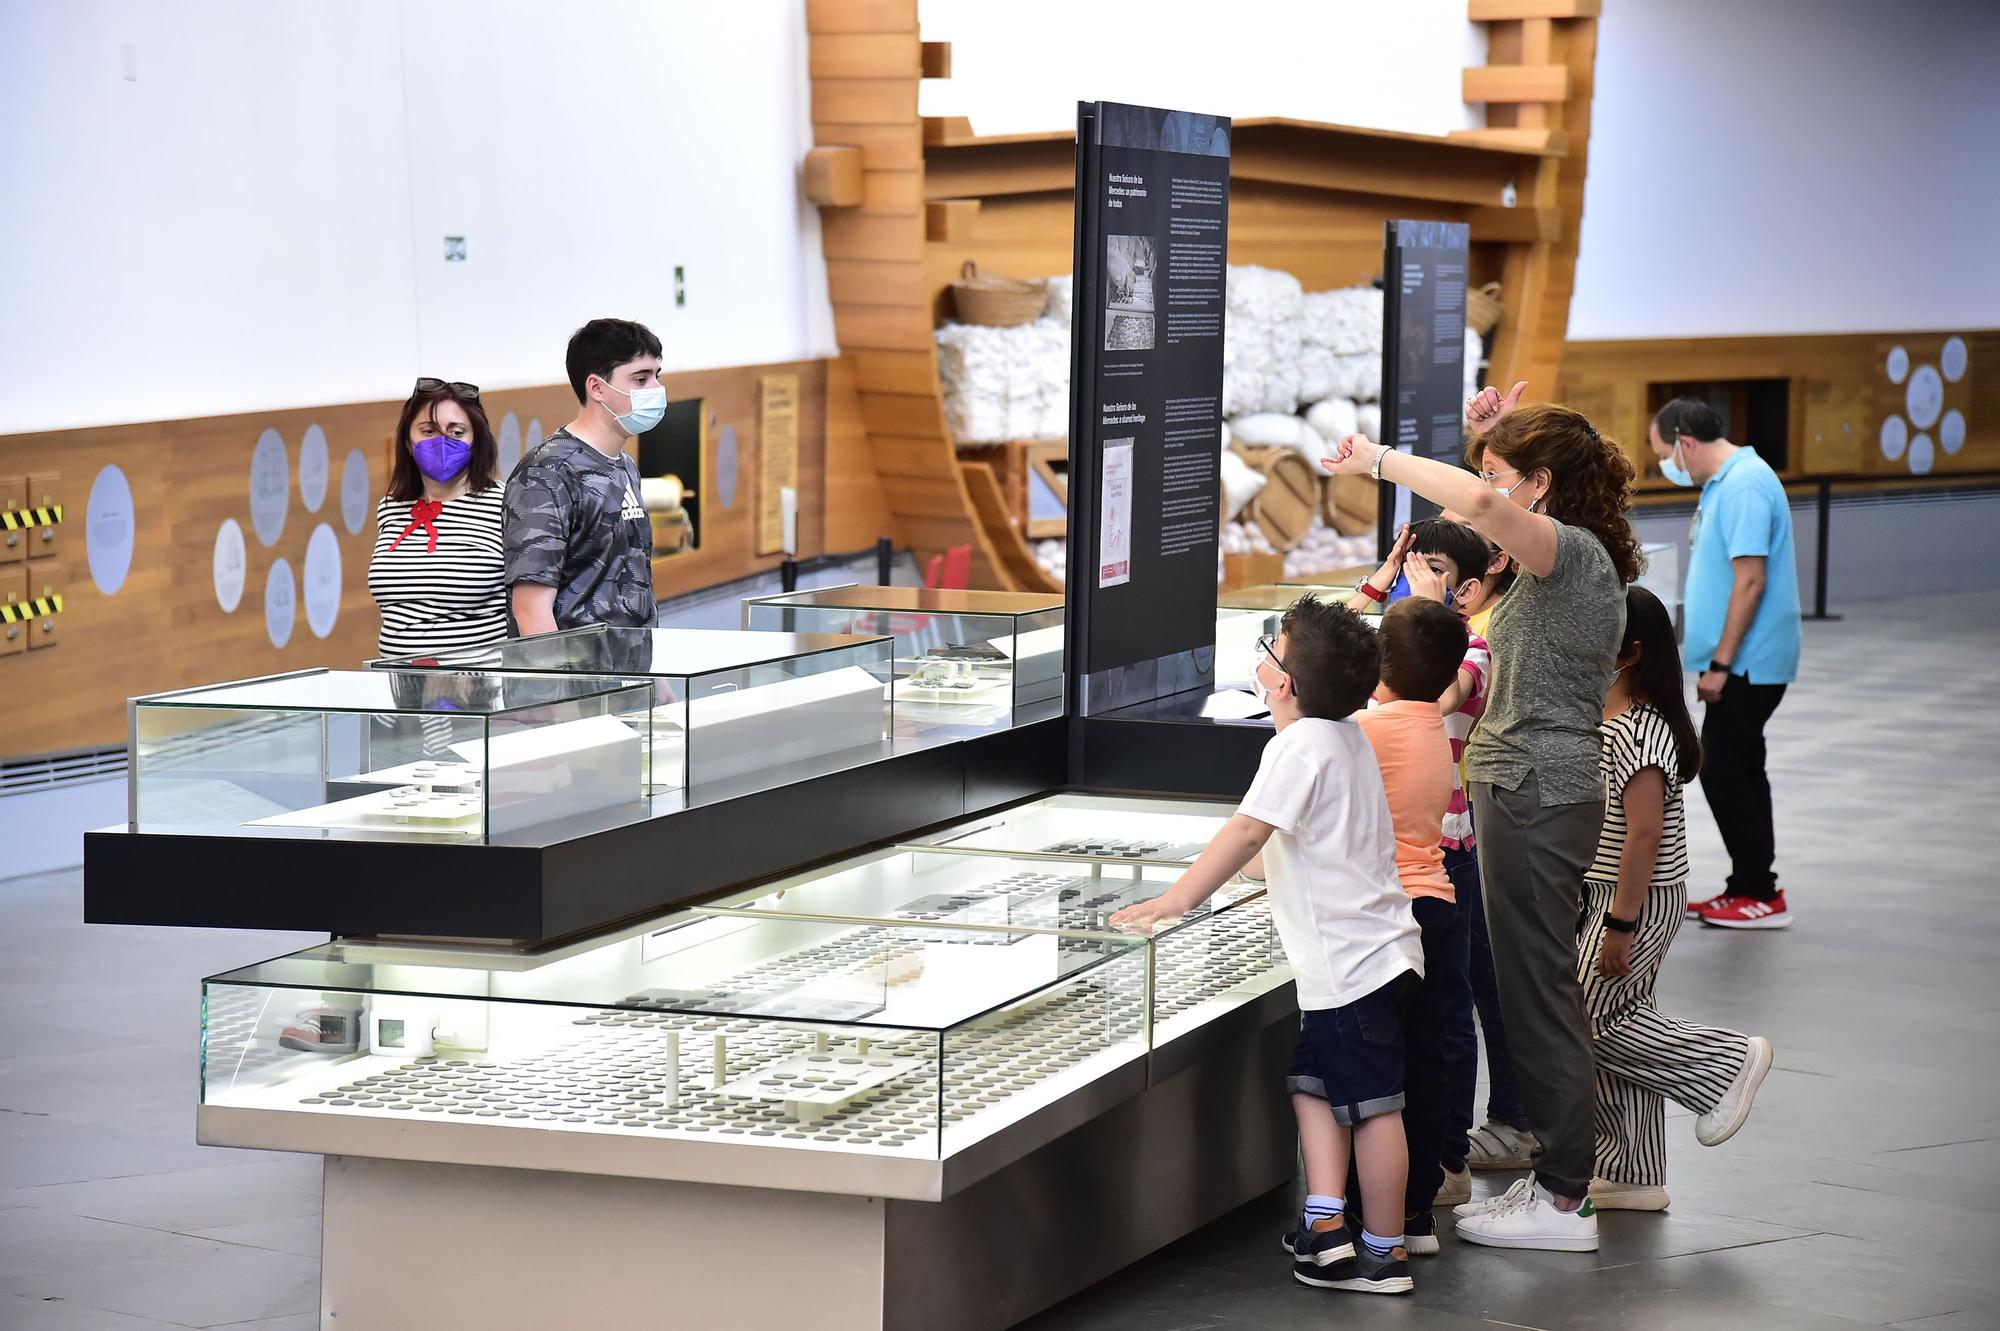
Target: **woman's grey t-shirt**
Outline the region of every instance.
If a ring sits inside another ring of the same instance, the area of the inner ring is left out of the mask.
[[[1549,575],[1539,578],[1522,568],[1492,616],[1488,638],[1492,656],[1492,686],[1486,709],[1465,750],[1466,779],[1516,791],[1530,771],[1536,775],[1539,798],[1546,805],[1604,801],[1604,788],[1599,766],[1599,731],[1604,697],[1613,672],[1625,622],[1625,589],[1608,551],[1592,532],[1557,522],[1557,555]]]

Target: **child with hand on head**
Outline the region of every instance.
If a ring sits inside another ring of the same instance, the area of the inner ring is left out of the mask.
[[[1422,978],[1423,954],[1410,903],[1397,878],[1395,837],[1377,763],[1366,737],[1350,718],[1377,686],[1382,652],[1376,633],[1351,611],[1305,597],[1286,612],[1277,638],[1260,640],[1255,673],[1276,729],[1238,811],[1167,894],[1113,915],[1117,927],[1144,929],[1195,908],[1261,853],[1273,917],[1296,981],[1302,1024],[1287,1082],[1299,1128],[1309,1196],[1296,1230],[1284,1236],[1296,1281],[1318,1287],[1377,1293],[1412,1291],[1402,1230],[1409,1160],[1400,1116],[1404,1103],[1403,1020]],[[1358,1167],[1364,1223],[1356,1240],[1346,1218],[1350,1156]]]

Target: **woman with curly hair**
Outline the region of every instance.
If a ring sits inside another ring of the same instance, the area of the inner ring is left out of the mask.
[[[1640,551],[1625,516],[1633,469],[1621,450],[1575,411],[1549,404],[1518,405],[1524,382],[1503,397],[1490,387],[1467,402],[1468,459],[1479,475],[1349,435],[1322,465],[1336,474],[1371,474],[1454,511],[1513,558],[1519,575],[1490,622],[1493,680],[1486,712],[1465,749],[1466,775],[1509,1051],[1531,1125],[1542,1144],[1532,1173],[1501,1198],[1460,1208],[1459,1237],[1488,1246],[1590,1252],[1598,1248],[1596,1211],[1587,1198],[1593,1163],[1594,1081],[1590,1034],[1574,960],[1582,883],[1598,842],[1606,801],[1598,761],[1598,727],[1625,625],[1625,586],[1640,573]]]

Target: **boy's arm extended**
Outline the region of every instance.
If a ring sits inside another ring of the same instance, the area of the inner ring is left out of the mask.
[[[1201,904],[1258,855],[1275,829],[1271,825],[1239,812],[1229,820],[1175,885],[1161,896],[1114,913],[1109,922],[1116,927],[1147,931],[1162,920],[1183,916]]]

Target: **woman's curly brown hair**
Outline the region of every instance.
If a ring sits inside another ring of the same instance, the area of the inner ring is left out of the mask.
[[[1498,455],[1525,478],[1546,469],[1550,480],[1543,511],[1563,523],[1588,530],[1601,541],[1624,583],[1633,583],[1644,569],[1639,545],[1625,516],[1629,509],[1634,470],[1622,448],[1598,432],[1581,413],[1557,405],[1542,403],[1515,407],[1500,418],[1486,433],[1469,438],[1465,457],[1477,469],[1486,449]]]

